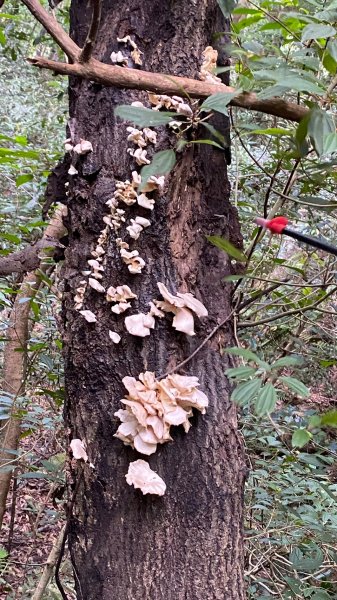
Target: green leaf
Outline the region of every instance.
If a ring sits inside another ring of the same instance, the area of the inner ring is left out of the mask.
[[[208,97],[203,103],[200,107],[200,111],[206,111],[208,112],[213,110],[221,113],[228,116],[228,111],[226,107],[230,103],[233,98],[241,93],[241,90],[238,90],[234,92],[228,92],[218,93]]]
[[[310,548],[305,548],[306,552],[302,552],[300,548],[296,547],[293,549],[289,556],[289,559],[293,565],[295,570],[304,573],[308,573],[313,572],[320,568],[322,564],[323,560],[323,554],[320,548],[315,544],[310,544]]]
[[[115,115],[124,120],[130,121],[136,125],[143,127],[153,126],[153,127],[167,124],[171,122],[172,120],[177,119],[177,114],[173,112],[159,112],[151,109],[126,105],[120,105],[115,110]]]
[[[18,178],[17,176],[15,183],[16,183],[16,187],[18,187],[28,182],[33,180],[33,175],[31,174],[26,174],[22,175],[21,174]]]
[[[337,152],[337,133],[335,132],[330,132],[323,141],[323,154],[330,154],[336,152]]]
[[[164,175],[168,173],[172,170],[175,165],[176,161],[176,156],[174,151],[170,149],[161,151],[154,154],[150,165],[146,165],[142,168],[140,172],[141,178],[141,184],[139,187],[139,192],[144,188],[146,183],[151,176],[159,176]]]
[[[240,384],[235,388],[231,395],[231,400],[236,403],[240,405],[247,405],[251,400],[255,398],[262,384],[261,379],[254,379],[254,380]]]
[[[8,554],[8,552],[2,547],[0,547],[0,561],[2,561],[7,558]]]
[[[310,40],[314,40],[322,38],[326,38],[334,36],[337,32],[335,28],[330,25],[320,24],[309,24],[304,28],[302,32],[301,41],[304,42]]]
[[[332,410],[321,415],[320,418],[321,424],[324,425],[336,428],[337,426],[337,410]]]
[[[311,111],[309,118],[308,127],[308,134],[310,137],[315,150],[318,156],[320,156],[324,153],[325,143],[326,138],[329,134],[334,133],[336,130],[334,122],[333,117],[320,109],[316,108]]]
[[[269,371],[270,369],[270,365],[264,361],[259,358],[260,357],[251,351],[251,350],[244,348],[235,347],[225,348],[225,352],[232,355],[238,356],[245,359],[245,360],[254,362],[259,365],[259,367],[263,368],[264,370]]]
[[[0,134],[0,140],[10,141],[11,142],[19,144],[25,146],[27,145],[27,137],[25,136],[19,136],[11,137],[6,135]]]
[[[5,45],[6,47],[6,37],[4,33],[2,28],[0,28],[0,45],[4,47]]]
[[[15,244],[18,244],[22,241],[20,237],[16,235],[11,233],[1,232],[0,235],[0,239],[3,239],[11,242]]]
[[[292,446],[295,447],[301,448],[307,444],[310,440],[312,438],[312,434],[310,432],[303,428],[299,428],[293,432],[292,439]]]
[[[272,364],[271,365],[271,369],[275,369],[283,367],[291,366],[295,366],[299,365],[302,361],[302,359],[298,357],[285,356],[277,360]]]
[[[35,151],[30,150],[26,151],[20,150],[15,150],[4,148],[0,148],[0,157],[17,158],[28,158],[36,160],[40,160],[40,153]]]
[[[300,203],[315,207],[316,210],[322,210],[320,211],[330,212],[336,208],[337,208],[337,202],[330,201],[326,198],[324,198],[317,196],[299,196]],[[296,202],[296,199],[293,200]]]
[[[262,416],[269,413],[273,411],[275,407],[277,399],[277,395],[276,391],[274,387],[271,383],[268,383],[263,386],[263,388],[259,391],[255,406],[255,412],[258,416]]]
[[[248,366],[239,366],[241,367],[234,368],[230,368],[225,371],[225,374],[230,378],[239,380],[244,379],[246,379],[250,377],[256,373],[256,369]]]
[[[329,593],[323,590],[320,590],[316,592],[311,596],[310,600],[332,600],[332,598]]]
[[[288,387],[294,391],[299,395],[305,398],[309,396],[310,392],[308,388],[299,380],[296,378],[285,376],[278,378],[283,381],[287,386]]]
[[[237,4],[237,0],[217,0],[220,8],[224,16],[225,17],[229,17],[235,8]]]
[[[240,262],[246,262],[247,260],[246,256],[237,248],[226,239],[218,236],[206,236],[207,240],[220,249],[226,252],[230,256],[234,258]]]
[[[225,136],[213,126],[210,124],[206,122],[201,122],[200,124],[201,126],[206,128],[218,141],[220,143],[221,147],[228,147],[229,145],[229,140],[226,140]]]
[[[197,140],[179,140],[177,147],[178,150],[182,149],[184,146],[192,144],[202,144],[211,145],[216,147],[221,150],[225,149],[218,143],[212,140],[208,139],[199,139]]]
[[[326,51],[333,59],[337,64],[337,40],[329,40],[328,45],[327,43]]]
[[[295,130],[291,129],[279,128],[268,128],[266,129],[255,129],[251,131],[249,131],[249,135],[252,134],[264,135],[279,136],[293,136]]]

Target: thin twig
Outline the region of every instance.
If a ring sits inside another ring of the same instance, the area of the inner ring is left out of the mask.
[[[192,354],[185,359],[173,368],[162,375],[159,376],[158,379],[162,379],[175,372],[180,369],[193,359],[195,356],[205,345],[214,335],[214,334],[228,322],[234,314],[236,310],[236,306],[224,320],[219,323],[201,343]]]
[[[96,40],[100,23],[101,17],[101,11],[102,5],[101,0],[91,0],[92,6],[93,4],[92,17],[88,33],[82,50],[79,59],[79,63],[84,63],[88,62],[91,57]]]
[[[70,522],[72,517],[73,509],[78,491],[83,477],[84,471],[84,465],[80,464],[80,470],[70,502],[69,502],[67,518],[65,526],[64,534],[62,542],[55,566],[55,582],[59,590],[63,600],[68,600],[68,597],[64,590],[63,586],[60,579],[60,568],[64,554],[66,541],[68,536],[70,526]]]
[[[253,327],[272,322],[281,318],[289,316],[295,314],[301,314],[305,312],[310,310],[314,310],[317,306],[323,302],[337,291],[337,287],[335,287],[328,293],[327,293],[325,297],[320,299],[314,303],[309,306],[302,308],[285,311],[258,321],[253,322],[247,321],[240,323],[238,323],[238,327],[241,328]]]
[[[66,529],[66,524],[62,528],[56,541],[50,552],[41,577],[34,593],[31,600],[42,600],[43,597],[48,584],[51,578],[58,558],[62,547]]]
[[[81,50],[65,31],[52,15],[46,10],[43,7],[38,0],[22,0],[22,1],[37,20],[42,24],[44,28],[51,36],[58,45],[65,53],[69,59],[73,61],[77,60]]]

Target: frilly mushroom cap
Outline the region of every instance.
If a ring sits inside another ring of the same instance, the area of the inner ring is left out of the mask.
[[[86,463],[88,460],[88,456],[86,452],[86,447],[84,443],[81,439],[76,438],[71,440],[70,445],[71,450],[74,458],[78,460],[84,460]]]
[[[182,293],[178,292],[177,295],[179,298],[183,299],[185,307],[186,307],[193,311],[199,317],[207,316],[208,312],[205,306],[190,293]]]
[[[143,337],[150,335],[150,329],[154,328],[155,322],[154,318],[150,315],[146,315],[142,313],[137,314],[129,316],[125,318],[125,326],[128,332],[132,335]]]
[[[193,314],[186,308],[180,308],[175,310],[176,312],[172,324],[174,328],[178,331],[182,332],[190,336],[195,336],[194,327],[194,321]]]
[[[126,476],[126,480],[129,485],[133,485],[136,489],[140,489],[144,495],[147,494],[153,494],[161,496],[165,494],[166,488],[166,484],[160,476],[152,470],[146,461],[140,459],[131,463],[130,463],[127,475]]]
[[[120,401],[127,407],[115,413],[122,422],[114,436],[135,448],[138,452],[149,455],[155,452],[158,445],[172,440],[169,427],[182,425],[187,433],[190,427],[189,419],[192,415],[192,408],[196,408],[203,413],[208,405],[208,398],[196,388],[199,384],[198,378],[186,376],[172,375],[158,381],[153,373],[147,371],[139,375],[139,380],[128,376],[123,379],[123,383],[128,392],[128,396]]]
[[[86,320],[86,321],[90,323],[97,322],[97,320],[96,316],[92,311],[88,310],[81,310],[80,313]]]
[[[109,336],[112,341],[116,344],[120,343],[121,337],[117,332],[112,332],[114,331],[109,330]]]

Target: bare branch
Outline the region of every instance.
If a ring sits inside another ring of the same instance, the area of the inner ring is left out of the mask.
[[[35,243],[9,255],[0,258],[0,276],[6,276],[15,273],[24,273],[35,270],[39,267],[41,260],[41,250],[48,248],[53,248],[56,246],[60,246],[58,240],[45,237]]]
[[[187,78],[158,73],[154,73],[104,64],[97,60],[90,58],[92,47],[96,37],[99,24],[100,8],[100,0],[93,0],[94,6],[92,20],[86,42],[82,52],[79,48],[57,22],[41,5],[38,0],[22,0],[33,15],[41,23],[67,55],[76,64],[70,64],[47,60],[41,56],[28,59],[31,64],[38,67],[48,69],[60,74],[77,76],[97,82],[107,86],[151,91],[162,94],[175,95],[181,95],[181,89],[185,90],[187,95],[196,98],[206,98],[211,95],[221,92],[235,92],[234,88],[220,84],[212,84]],[[308,108],[276,98],[260,100],[255,93],[240,93],[231,101],[231,105],[268,114],[298,122],[309,112]]]
[[[333,287],[331,291],[326,294],[326,295],[310,305],[303,308],[293,309],[286,311],[277,313],[269,317],[264,318],[259,321],[249,321],[239,322],[238,325],[239,328],[255,327],[264,324],[268,323],[273,322],[279,319],[296,314],[302,315],[302,313],[312,310],[315,310],[317,306],[323,302],[329,297],[333,295],[337,291],[337,287]]]
[[[150,91],[161,94],[176,95],[181,95],[183,88],[188,95],[194,98],[206,98],[212,94],[234,92],[236,89],[222,84],[212,84],[188,78],[158,73],[151,73],[145,71],[104,64],[93,58],[88,63],[80,64],[70,64],[53,61],[40,57],[28,58],[31,64],[38,67],[48,69],[60,74],[71,76],[77,76],[109,86]],[[280,98],[275,98],[264,100],[258,99],[256,93],[241,93],[231,101],[231,105],[272,115],[298,122],[308,113],[309,109],[286,101]]]
[[[78,60],[81,50],[59,24],[53,16],[44,9],[38,0],[22,0],[22,1],[33,15],[43,26],[69,58],[73,61]]]
[[[53,574],[55,566],[62,548],[63,542],[65,535],[66,525],[64,525],[61,530],[57,539],[51,550],[44,568],[43,573],[38,584],[36,589],[32,597],[32,600],[42,600],[49,582]]]
[[[101,17],[101,0],[91,0],[91,4],[93,4],[93,9],[91,22],[89,30],[82,50],[79,59],[79,63],[84,63],[88,62],[91,56],[97,36]]]

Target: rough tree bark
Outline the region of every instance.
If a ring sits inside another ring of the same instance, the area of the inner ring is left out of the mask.
[[[65,285],[63,310],[64,326],[66,393],[65,415],[71,438],[85,439],[90,460],[95,466],[95,471],[86,465],[71,517],[69,539],[78,597],[84,600],[235,600],[244,599],[242,533],[242,512],[245,469],[242,445],[237,431],[236,414],[228,399],[229,386],[224,372],[230,360],[220,350],[234,342],[230,322],[179,373],[199,376],[202,390],[209,396],[210,405],[206,415],[193,417],[193,427],[187,435],[177,428],[172,443],[160,446],[156,454],[147,459],[112,437],[119,424],[113,413],[121,407],[120,400],[126,393],[121,378],[150,370],[159,376],[186,358],[231,310],[230,287],[222,281],[231,268],[228,258],[207,242],[205,236],[209,234],[224,235],[239,246],[240,236],[236,212],[229,203],[229,186],[223,153],[210,146],[193,146],[185,150],[168,182],[165,194],[157,198],[153,213],[134,206],[126,208],[128,218],[140,214],[151,219],[152,224],[130,248],[138,250],[147,263],[142,275],[131,275],[121,261],[112,234],[108,243],[103,283],[105,287],[127,284],[138,296],[130,313],[148,312],[148,301],[159,296],[156,282],[163,281],[171,291],[193,292],[208,307],[209,317],[196,323],[196,337],[190,338],[173,330],[170,318],[159,320],[148,338],[137,338],[128,334],[124,327],[124,315],[113,315],[103,295],[89,288],[84,305],[98,316],[98,323],[87,323],[74,308],[74,295],[103,225],[102,218],[108,211],[105,203],[114,195],[115,181],[128,179],[136,165],[127,153],[126,124],[115,121],[113,109],[118,104],[147,99],[147,93],[104,88],[96,83],[72,78],[70,82],[70,123],[77,142],[81,138],[92,141],[94,152],[82,158],[78,176],[72,178],[69,190],[69,241],[64,268]],[[151,0],[103,0],[100,32],[93,56],[108,63],[110,53],[118,48],[116,38],[132,34],[144,54],[143,69],[196,77],[202,61],[201,51],[211,43],[213,33],[225,30],[216,0],[187,1]],[[167,491],[164,497],[143,496],[125,483],[129,461],[145,458],[166,482]],[[71,34],[78,46],[83,46],[90,20],[89,6],[80,0],[73,0],[71,7]],[[157,150],[170,147],[170,134],[161,129]],[[109,340],[108,329],[119,332],[123,339],[117,346]],[[119,235],[130,242],[124,227]]]

